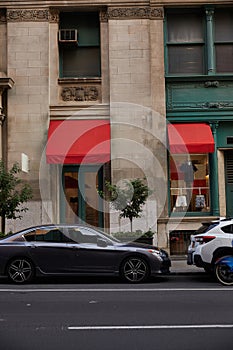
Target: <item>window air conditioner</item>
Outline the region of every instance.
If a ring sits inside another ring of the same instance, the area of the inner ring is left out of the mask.
[[[78,44],[78,30],[76,29],[60,29],[58,39],[59,39],[59,43],[64,44]]]

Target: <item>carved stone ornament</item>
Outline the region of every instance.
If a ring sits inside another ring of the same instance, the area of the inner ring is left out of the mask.
[[[98,87],[94,86],[80,86],[78,87],[65,87],[62,89],[61,96],[63,101],[79,101],[83,102],[88,101],[97,101],[99,98],[99,91]]]
[[[7,21],[12,22],[21,22],[30,21],[35,22],[35,21],[39,22],[44,21],[48,21],[49,19],[49,10],[30,10],[26,9],[28,10],[8,10],[7,13]]]
[[[108,22],[108,14],[106,9],[102,9],[99,13],[99,16],[100,22]]]
[[[1,109],[0,112],[0,124],[1,126],[6,118],[6,116],[5,115],[1,113]]]
[[[164,12],[163,8],[158,8],[160,7],[156,8],[152,7],[151,10],[151,17],[149,18],[153,19],[157,18],[159,19],[163,19],[164,17]]]
[[[109,8],[108,11],[108,19],[127,19],[131,18],[136,19],[155,19],[155,18],[159,19],[163,19],[164,14],[163,9],[164,8],[157,8],[146,6],[144,7],[137,7],[117,8]]]
[[[48,18],[50,23],[59,23],[59,15],[60,11],[56,9],[50,9],[49,12],[49,18]]]
[[[220,85],[218,81],[209,81],[205,82],[204,86],[206,87],[204,88],[208,88],[212,87],[216,88],[220,86],[218,85]]]
[[[198,105],[198,107],[212,109],[231,108],[233,107],[233,103],[223,102],[208,102],[204,103],[200,105]]]

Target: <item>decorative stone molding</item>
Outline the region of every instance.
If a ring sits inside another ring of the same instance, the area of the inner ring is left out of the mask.
[[[106,9],[102,9],[99,13],[99,16],[100,22],[108,22],[108,13]]]
[[[85,101],[91,102],[100,100],[100,89],[98,86],[88,85],[80,85],[76,87],[63,87],[61,93],[62,100],[66,102],[71,101],[72,101],[87,102]]]
[[[11,22],[37,21],[38,22],[48,21],[51,23],[58,23],[59,21],[59,10],[55,9],[45,10],[40,9],[38,10],[26,9],[22,10],[9,10],[7,13],[7,20]],[[1,21],[1,11],[0,13],[0,23]]]
[[[6,23],[6,12],[4,10],[0,9],[0,24],[2,24]]]
[[[1,126],[6,117],[2,112],[3,111],[2,102],[2,96],[3,92],[7,89],[11,89],[13,87],[14,83],[14,81],[10,78],[5,77],[1,77],[2,75],[1,71],[0,74],[0,126]]]
[[[164,12],[163,8],[155,7],[151,7],[151,17],[149,18],[154,19],[163,19],[164,17]]]
[[[0,71],[0,94],[6,89],[10,89],[14,86],[14,82],[13,79],[6,77],[1,77],[2,75]]]
[[[8,10],[7,13],[7,21],[12,22],[23,22],[28,21],[37,22],[48,21],[49,19],[49,10],[41,10],[43,9],[36,10],[28,9],[24,9],[22,10]]]
[[[219,87],[219,82],[217,81],[208,81],[204,83],[205,88],[214,87],[215,88]]]
[[[3,123],[6,118],[6,116],[5,115],[1,113],[1,107],[0,110],[0,125],[1,127]]]
[[[233,103],[217,102],[206,102],[206,103],[198,105],[198,107],[212,109],[231,108],[233,107]]]
[[[108,19],[159,19],[163,19],[164,15],[163,8],[157,7],[152,7],[147,6],[143,7],[131,7],[113,8],[109,8],[108,11]]]
[[[171,82],[167,82],[166,90],[167,94],[166,106],[168,111],[195,110],[206,110],[206,109],[218,111],[228,110],[233,108],[232,98],[232,94],[233,80],[231,77],[225,77],[221,76],[223,77],[218,77],[218,80],[213,80],[213,77],[209,77],[209,80],[205,80],[198,78],[192,81],[182,80]]]
[[[213,19],[214,12],[214,8],[207,8],[206,11],[206,15],[207,21],[212,21]]]
[[[56,9],[50,9],[49,12],[48,18],[50,23],[59,23],[59,15],[60,11]]]

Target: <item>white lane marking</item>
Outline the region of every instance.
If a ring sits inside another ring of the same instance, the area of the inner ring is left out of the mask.
[[[83,331],[96,330],[144,330],[146,329],[151,330],[156,329],[154,330],[169,329],[212,329],[221,328],[226,329],[233,328],[233,324],[220,324],[212,325],[204,324],[202,325],[145,325],[125,326],[74,326],[68,326],[67,329],[70,330],[79,330]]]
[[[2,288],[1,287],[0,292],[9,292],[13,293],[15,292],[20,293],[31,292],[29,293],[38,292],[76,292],[80,293],[85,292],[136,292],[172,292],[199,291],[197,292],[204,291],[233,291],[233,287],[218,287],[216,288],[133,288],[129,289],[125,288],[95,288],[79,288],[81,289],[75,288],[37,288],[33,289],[27,288],[22,289],[6,288]]]

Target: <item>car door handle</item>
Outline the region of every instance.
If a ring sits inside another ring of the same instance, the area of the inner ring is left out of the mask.
[[[37,246],[33,244],[31,245],[29,245],[29,247],[34,249],[38,247]]]
[[[69,246],[70,249],[77,250],[80,248],[76,246]]]

